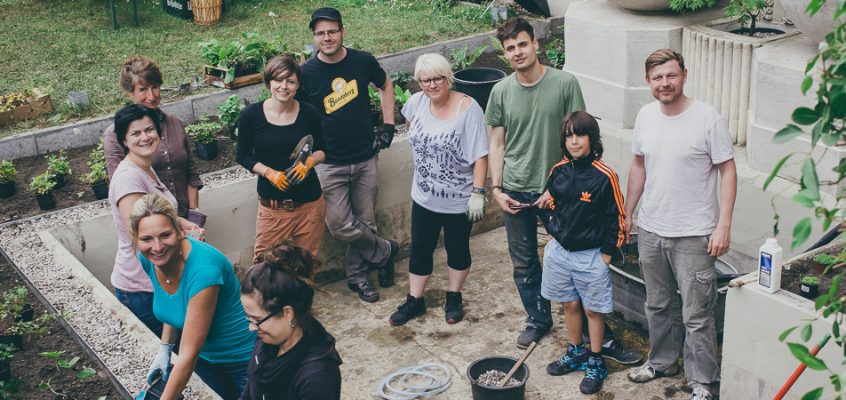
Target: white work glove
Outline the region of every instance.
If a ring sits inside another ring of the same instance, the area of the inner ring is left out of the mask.
[[[484,194],[472,192],[468,204],[468,208],[466,213],[469,221],[473,223],[480,221],[484,217],[484,213],[486,198]]]
[[[147,384],[152,385],[156,378],[161,375],[163,381],[167,381],[169,374],[169,369],[172,350],[174,346],[173,344],[160,344],[159,350],[151,365],[147,375]]]

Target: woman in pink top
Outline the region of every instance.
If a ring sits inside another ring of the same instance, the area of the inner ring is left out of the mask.
[[[160,140],[160,124],[155,110],[134,103],[118,111],[115,116],[114,123],[118,143],[126,150],[127,154],[114,171],[110,181],[109,201],[114,219],[118,238],[118,247],[111,279],[111,283],[120,302],[129,308],[143,323],[160,337],[163,325],[154,316],[152,310],[153,291],[149,276],[143,271],[133,248],[128,222],[129,215],[135,202],[145,194],[157,194],[163,196],[176,208],[178,202],[158,177],[152,167],[153,157],[157,151]],[[197,230],[202,235],[202,228],[180,217],[181,228],[185,230]]]

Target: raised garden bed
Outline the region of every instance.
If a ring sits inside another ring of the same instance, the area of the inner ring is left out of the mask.
[[[25,103],[9,110],[0,112],[0,126],[2,126],[36,117],[53,111],[50,95],[42,93],[39,89],[33,89],[32,94],[25,97]]]
[[[6,400],[78,399],[82,400],[121,399],[121,394],[112,384],[107,374],[70,335],[56,320],[50,320],[46,325],[44,333],[25,335],[23,341],[23,349],[13,353],[10,365],[12,380],[0,382],[0,398]],[[16,271],[0,256],[0,293],[24,285]],[[26,303],[32,306],[33,315],[36,319],[49,310],[30,292],[25,298]],[[11,321],[1,321],[0,325],[8,325]],[[64,368],[76,359],[71,366]],[[57,356],[52,358],[48,354]]]

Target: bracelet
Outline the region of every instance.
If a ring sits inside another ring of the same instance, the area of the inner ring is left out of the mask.
[[[485,192],[487,191],[483,188],[472,187],[472,193],[483,194],[487,193]]]
[[[500,189],[498,190],[502,191],[502,186],[498,185],[495,185],[491,186],[491,191],[493,191],[495,189]]]

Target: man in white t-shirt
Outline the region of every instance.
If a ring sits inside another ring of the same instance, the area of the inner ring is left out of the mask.
[[[687,75],[682,55],[670,49],[661,49],[651,54],[645,62],[646,80],[657,101],[646,105],[639,112],[635,123],[632,150],[635,156],[629,173],[626,200],[626,228],[631,229],[631,219],[639,200],[643,198],[638,216],[638,249],[646,290],[646,315],[649,329],[650,349],[648,362],[628,372],[629,379],[640,383],[679,372],[677,358],[683,354],[686,381],[693,389],[692,400],[716,399],[719,393],[720,370],[717,355],[714,309],[717,301],[715,259],[728,251],[737,180],[732,141],[724,120],[714,107],[683,95],[683,88]]]

